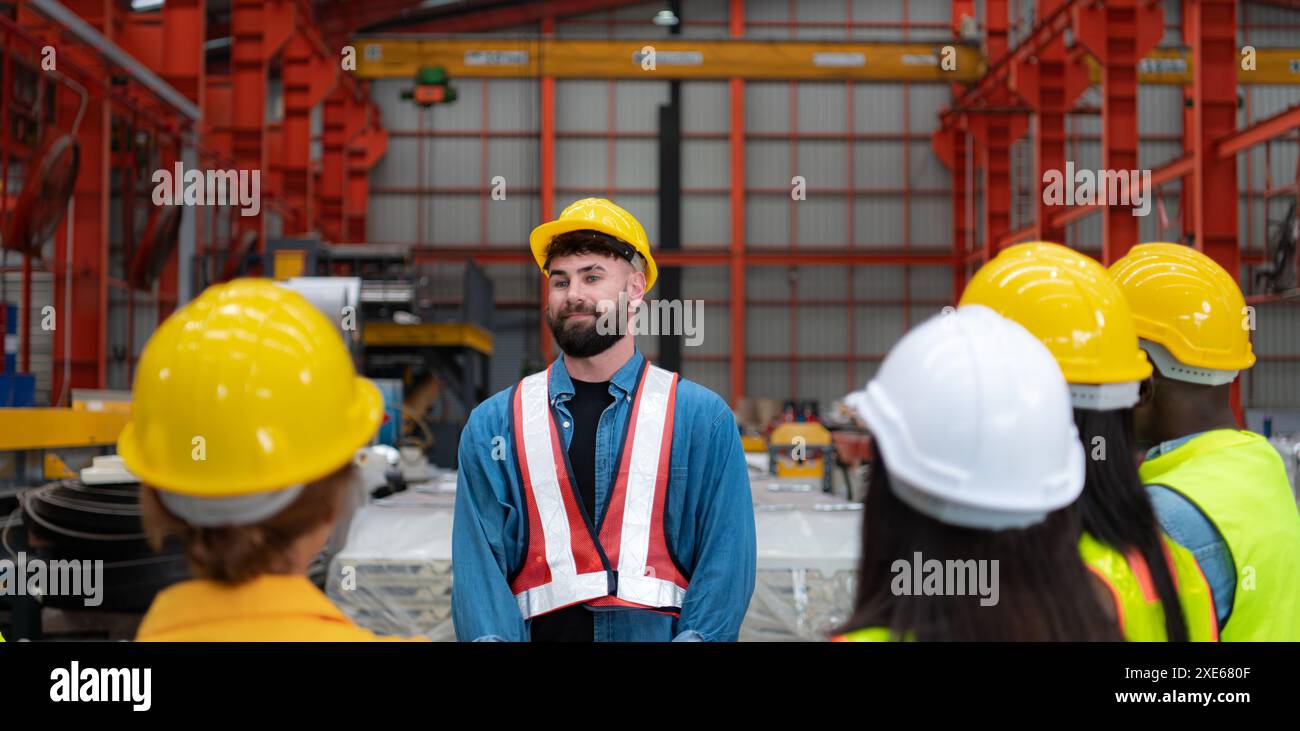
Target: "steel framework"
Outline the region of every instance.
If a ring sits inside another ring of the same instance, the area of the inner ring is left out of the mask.
[[[50,273],[56,314],[50,394],[51,405],[65,405],[73,388],[106,388],[110,358],[125,362],[128,386],[136,356],[136,308],[151,307],[159,323],[178,305],[178,255],[173,251],[152,291],[142,293],[117,274],[111,261],[117,251],[129,262],[141,233],[136,214],[149,207],[148,169],[170,169],[189,148],[195,156],[184,163],[206,169],[237,168],[262,172],[262,215],[242,217],[232,208],[190,207],[186,214],[196,218],[194,252],[201,282],[211,282],[240,268],[246,252],[237,248],[240,230],[253,231],[260,249],[266,238],[264,211],[276,212],[284,235],[320,232],[334,241],[365,239],[369,173],[386,148],[387,136],[365,82],[341,70],[340,54],[325,47],[309,0],[236,0],[230,8],[231,56],[228,68],[207,59],[207,0],[170,0],[157,12],[125,12],[118,4],[91,0],[19,2],[13,21],[0,15],[0,63],[4,64],[0,100],[0,175],[31,157],[32,150],[9,134],[9,120],[20,111],[10,101],[16,64],[38,69],[44,47],[57,49],[57,73],[48,75],[55,101],[49,123],[67,128],[81,112],[76,138],[80,149],[80,168],[66,226],[59,226],[49,260],[23,257],[19,368],[31,371],[33,274]],[[267,123],[268,75],[278,61],[285,95],[283,121]],[[325,132],[321,160],[311,158],[310,111],[323,103]],[[128,345],[108,342],[108,318],[113,305],[125,308]],[[85,112],[76,89],[86,88]]]

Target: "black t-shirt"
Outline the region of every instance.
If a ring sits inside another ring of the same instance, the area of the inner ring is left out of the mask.
[[[595,508],[595,472],[596,438],[600,417],[615,398],[609,393],[609,381],[594,383],[573,379],[575,391],[573,398],[566,403],[572,418],[572,434],[568,454],[573,473],[572,477],[579,499],[594,527],[596,523]],[[590,642],[594,640],[594,624],[592,612],[582,605],[575,605],[532,619],[530,635],[533,641],[557,641]]]

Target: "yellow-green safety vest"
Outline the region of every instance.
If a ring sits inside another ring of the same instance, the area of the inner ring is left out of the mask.
[[[1246,431],[1224,429],[1205,432],[1171,451],[1144,462],[1138,470],[1144,483],[1167,486],[1192,501],[1217,529],[1227,545],[1238,574],[1232,609],[1220,635],[1223,641],[1300,641],[1300,517],[1281,457],[1263,436]]]
[[[844,634],[833,637],[831,641],[838,642],[886,642],[891,641],[890,630],[886,627],[868,627],[851,631]]]
[[[1084,531],[1079,542],[1079,550],[1084,563],[1106,584],[1114,598],[1120,626],[1126,640],[1132,642],[1167,642],[1164,608],[1155,589],[1149,567],[1141,555],[1135,552],[1130,558]],[[1218,640],[1218,627],[1210,589],[1196,560],[1189,551],[1162,534],[1166,558],[1174,573],[1173,577],[1186,627],[1189,641],[1212,642]]]

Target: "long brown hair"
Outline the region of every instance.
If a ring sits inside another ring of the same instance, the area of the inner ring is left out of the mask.
[[[1073,505],[1051,513],[1044,522],[1026,528],[995,531],[952,526],[935,520],[911,508],[892,493],[883,457],[876,455],[864,508],[861,553],[855,606],[850,618],[837,634],[868,627],[887,627],[893,636],[921,641],[1118,641],[1123,639],[1078,552],[1079,516]],[[900,559],[911,562],[918,551],[927,559],[998,562],[998,601],[991,606],[981,606],[981,596],[900,594],[893,593],[894,563]]]
[[[253,525],[204,527],[191,524],[173,514],[162,504],[153,488],[142,485],[140,496],[141,517],[147,540],[156,551],[170,538],[178,539],[184,548],[195,576],[233,584],[241,583],[266,573],[286,573],[287,551],[299,538],[335,518],[340,511],[343,497],[355,478],[356,468],[350,462],[330,475],[307,485],[294,501],[273,516]]]

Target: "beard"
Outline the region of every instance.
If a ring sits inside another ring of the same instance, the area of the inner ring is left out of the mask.
[[[577,358],[586,358],[595,356],[607,350],[621,340],[624,334],[619,332],[601,333],[599,326],[601,314],[594,307],[588,308],[565,308],[557,317],[549,311],[546,314],[547,323],[561,350],[567,355]],[[581,313],[593,315],[592,320],[570,320],[568,316]]]

